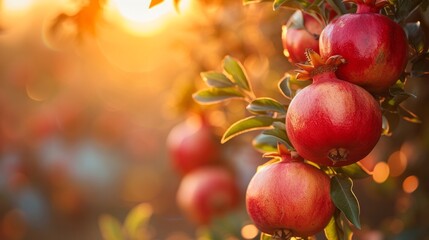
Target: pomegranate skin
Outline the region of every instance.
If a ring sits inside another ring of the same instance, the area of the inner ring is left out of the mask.
[[[272,235],[279,231],[283,231],[296,237],[305,237],[313,235],[323,230],[334,213],[335,207],[330,197],[330,180],[328,176],[320,170],[312,166],[301,161],[281,161],[262,168],[255,174],[249,184],[246,194],[246,203],[247,211],[257,228],[264,232]]]
[[[313,83],[302,90],[294,97],[288,109],[286,117],[286,128],[289,139],[299,154],[304,158],[322,165],[339,167],[351,164],[360,160],[368,155],[378,141],[380,137],[382,129],[382,115],[379,105],[372,96],[364,89],[348,82],[337,79],[334,72],[327,72],[313,77]]]
[[[373,93],[381,94],[386,92],[390,86],[396,82],[405,68],[407,61],[407,52],[408,46],[405,33],[401,26],[390,19],[380,14],[375,13],[370,11],[378,11],[378,8],[373,9],[360,3],[356,14],[346,14],[334,20],[324,28],[320,36],[319,43],[319,47],[320,55],[324,58],[335,55],[340,55],[346,59],[346,63],[338,68],[336,73],[339,78],[358,85]]]
[[[187,215],[190,220],[199,225],[208,225],[213,218],[226,213],[236,207],[239,202],[239,189],[232,174],[225,169],[218,167],[213,167],[209,166],[200,168],[185,175],[180,184],[177,194],[177,202],[182,211]]]
[[[300,11],[296,11],[290,18],[287,24],[282,26],[282,42],[284,50],[284,55],[288,58],[289,62],[293,63],[304,62],[307,60],[305,54],[305,49],[310,48],[319,53],[319,42],[318,38],[323,29],[323,27],[315,18],[308,14],[304,13]],[[301,17],[300,14],[302,14],[303,19],[305,28],[297,28],[297,23],[294,23]]]
[[[219,159],[220,155],[219,144],[214,135],[211,127],[205,120],[203,116],[197,115],[191,115],[183,122],[172,128],[167,138],[167,148],[169,151],[172,164],[178,172],[183,175],[199,167],[212,164]]]

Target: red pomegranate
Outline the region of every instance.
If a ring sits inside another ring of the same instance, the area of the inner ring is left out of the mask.
[[[232,174],[225,169],[218,167],[209,166],[200,168],[185,175],[180,184],[177,194],[177,201],[179,206],[189,218],[191,220],[197,224],[202,225],[209,224],[212,219],[226,213],[236,207],[239,202],[239,191],[234,178]]]
[[[167,138],[167,147],[170,152],[172,162],[174,166],[180,173],[185,174],[197,168],[214,162],[219,159],[219,140],[216,139],[214,135],[211,127],[204,117],[205,116],[194,114],[196,115],[191,115],[183,122],[174,127],[170,132]]]
[[[290,237],[307,237],[315,234],[323,230],[328,223],[334,213],[335,207],[330,197],[330,179],[324,172],[311,165],[305,163],[300,159],[293,158],[289,155],[284,155],[281,161],[260,168],[253,177],[248,186],[246,197],[247,212],[259,230],[268,234],[274,235],[275,239],[290,239]]]
[[[299,154],[306,159],[322,165],[333,166],[342,166],[351,164],[360,160],[368,155],[380,138],[382,127],[382,116],[379,104],[374,97],[361,87],[339,79],[335,76],[334,72],[338,65],[344,62],[343,58],[337,55],[329,58],[326,62],[314,51],[308,49],[307,53],[312,65],[298,65],[304,69],[299,72],[297,79],[306,79],[313,78],[313,83],[300,91],[291,102],[286,117],[286,128],[289,139]]]
[[[340,55],[346,59],[347,63],[339,67],[337,71],[337,76],[341,79],[348,81],[361,86],[371,92],[379,94],[386,92],[390,86],[396,82],[404,70],[407,60],[407,51],[408,47],[405,33],[401,26],[385,16],[378,14],[379,10],[389,2],[386,0],[347,0],[347,2],[353,2],[357,4],[357,10],[356,14],[346,14],[334,20],[324,28],[320,36],[319,43],[320,55],[325,59],[331,56]]]
[[[288,59],[292,63],[304,62],[307,60],[305,55],[305,51],[307,48],[311,48],[318,52],[319,50],[319,36],[323,29],[323,27],[315,18],[310,15],[298,10],[292,15],[286,25],[282,25],[282,42],[284,49],[284,54]]]

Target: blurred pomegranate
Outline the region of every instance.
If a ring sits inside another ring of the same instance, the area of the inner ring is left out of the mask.
[[[239,191],[233,176],[228,170],[218,167],[203,167],[192,172],[186,175],[182,180],[177,193],[177,201],[179,206],[189,218],[191,220],[197,224],[202,225],[209,224],[213,218],[224,214],[236,207],[239,202]]]
[[[167,147],[169,150],[171,156],[171,160],[176,170],[183,174],[185,174],[197,168],[214,162],[220,157],[219,142],[213,133],[212,128],[203,115],[191,115],[183,122],[174,127],[170,132],[167,139]]]

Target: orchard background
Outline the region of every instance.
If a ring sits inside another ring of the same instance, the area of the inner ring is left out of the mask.
[[[260,239],[260,234],[246,213],[245,194],[248,183],[258,167],[268,161],[260,151],[274,150],[265,141],[259,141],[259,152],[252,144],[259,131],[246,132],[220,145],[221,138],[231,125],[261,109],[254,105],[251,113],[246,109],[248,102],[236,99],[211,105],[199,105],[191,96],[206,87],[200,73],[221,72],[225,63],[240,62],[252,87],[254,96],[273,98],[285,104],[286,100],[277,84],[288,73],[293,74],[297,67],[284,56],[281,38],[282,28],[297,8],[310,4],[306,1],[178,0],[137,1],[127,0],[1,0],[0,12],[0,239]],[[354,181],[353,190],[360,204],[360,229],[349,226],[354,239],[428,239],[429,183],[429,110],[427,106],[429,99],[429,18],[428,1],[392,1],[392,5],[381,11],[408,29],[409,51],[414,57],[401,78],[404,82],[391,98],[394,108],[385,114],[384,133],[371,153],[360,162],[372,175]],[[232,208],[203,225],[190,218],[175,200],[184,175],[172,163],[167,140],[173,128],[187,120],[192,113],[203,115],[217,144],[219,157],[210,163],[233,172],[237,186],[237,202]],[[316,235],[317,239],[324,239],[323,231]],[[326,1],[338,6],[341,1]],[[298,82],[293,87],[302,87]]]

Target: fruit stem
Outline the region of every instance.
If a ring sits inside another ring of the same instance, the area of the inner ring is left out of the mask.
[[[332,161],[334,165],[339,162],[344,161],[346,161],[348,156],[349,152],[347,149],[343,148],[334,148],[330,150],[328,154],[328,158]]]
[[[279,240],[290,240],[293,236],[291,231],[287,229],[279,229],[281,230],[276,230],[272,236],[272,239]]]

